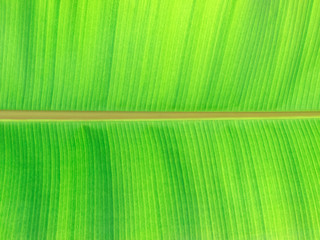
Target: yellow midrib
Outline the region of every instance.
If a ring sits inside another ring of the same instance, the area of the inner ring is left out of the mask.
[[[3,120],[74,120],[78,121],[85,120],[158,120],[193,119],[256,119],[254,118],[263,119],[293,118],[315,118],[320,117],[320,111],[308,111],[286,112],[145,112],[123,111],[31,111],[23,110],[19,111],[15,110],[4,110],[0,112],[0,119]]]

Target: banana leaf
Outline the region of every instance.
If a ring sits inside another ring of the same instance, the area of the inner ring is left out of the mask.
[[[0,109],[15,110],[109,110],[116,111],[295,111],[320,110],[320,0],[158,0],[0,0]]]
[[[320,235],[320,186],[319,181],[320,161],[320,119],[295,119],[253,120],[159,121],[101,121],[97,122],[47,121],[1,121],[0,127],[0,239],[318,239]]]

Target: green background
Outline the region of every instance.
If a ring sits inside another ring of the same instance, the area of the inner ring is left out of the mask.
[[[97,122],[47,121],[0,121],[0,239],[263,239],[320,239],[320,161],[320,118],[315,119],[241,120],[104,121]],[[320,110],[320,0],[82,0],[0,0],[0,110],[81,110],[132,111],[292,111]]]
[[[0,239],[196,239],[318,239],[320,235],[319,227],[320,217],[320,186],[319,182],[320,128],[320,119],[287,120],[238,120],[172,121],[74,122],[0,122]]]
[[[0,0],[0,109],[29,110],[102,110],[125,111],[283,111],[320,110],[320,0],[143,0]]]

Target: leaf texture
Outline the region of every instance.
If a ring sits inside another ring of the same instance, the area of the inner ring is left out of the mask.
[[[0,122],[0,239],[266,239],[316,239],[320,237],[320,212],[319,208],[320,194],[319,174],[320,136],[320,119],[296,119],[292,120],[229,120],[183,121],[47,122],[22,122],[12,121]]]
[[[41,0],[0,0],[0,109],[23,110],[102,110],[125,111],[289,111],[320,110],[320,0],[269,0],[265,1],[249,0],[152,0],[62,0],[45,1]]]

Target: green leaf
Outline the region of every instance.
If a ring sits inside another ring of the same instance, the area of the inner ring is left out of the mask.
[[[291,1],[285,0],[205,0],[201,1],[189,0],[152,0],[147,1],[131,0],[53,0],[49,1],[37,0],[0,0],[0,109],[25,110],[103,110],[126,111],[289,111],[320,110],[320,0]]]
[[[319,228],[320,214],[318,204],[320,200],[319,168],[320,144],[320,119],[291,120],[215,120],[199,121],[127,121],[73,122],[29,122],[9,121],[0,123],[0,239],[7,239],[266,239],[318,239],[320,235]]]

